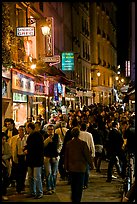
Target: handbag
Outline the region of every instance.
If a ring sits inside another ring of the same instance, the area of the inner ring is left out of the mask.
[[[103,145],[98,144],[96,145],[95,146],[95,152],[102,153],[103,149]]]

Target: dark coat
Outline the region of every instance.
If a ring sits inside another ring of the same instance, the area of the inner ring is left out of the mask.
[[[130,127],[125,131],[124,138],[128,140],[127,141],[126,148],[127,152],[131,153],[135,153],[136,151],[136,140],[135,131],[135,127]]]
[[[27,148],[28,154],[26,156],[27,166],[32,167],[41,167],[43,165],[44,159],[44,144],[42,135],[38,132],[35,131],[29,135],[26,142],[27,144],[25,148],[26,150]]]
[[[85,172],[86,170],[87,165],[88,163],[91,167],[92,165],[92,161],[91,154],[88,147],[86,142],[79,139],[79,138],[75,138],[67,142],[65,152],[65,159],[64,166],[65,164],[65,169],[71,172]]]
[[[14,136],[18,134],[18,130],[14,127],[13,126],[12,135],[13,136]],[[5,132],[6,136],[8,133],[8,128]]]
[[[112,127],[112,131],[111,129],[109,133],[109,138],[108,143],[109,153],[112,154],[118,155],[120,154],[122,150],[122,146],[124,142],[122,135],[117,129],[113,128]]]
[[[103,135],[102,131],[94,128],[92,132],[93,139],[94,141],[94,145],[101,144],[99,145],[103,145]]]

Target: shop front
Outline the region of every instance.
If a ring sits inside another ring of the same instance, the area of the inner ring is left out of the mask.
[[[25,121],[26,123],[27,115],[27,95],[14,92],[13,93],[13,118],[15,122],[16,126],[17,129],[20,125],[24,125]]]
[[[36,121],[38,115],[41,115],[43,119],[44,118],[47,122],[48,117],[48,113],[49,109],[48,105],[49,101],[48,103],[49,89],[49,81],[47,80],[43,80],[40,82],[36,82],[35,80],[35,87],[34,96],[29,96],[30,108],[31,116],[33,116],[35,121]]]
[[[24,125],[24,124],[26,121],[27,117],[30,117],[30,107],[31,105],[29,99],[28,101],[29,96],[33,96],[34,94],[34,88],[35,88],[34,84],[35,78],[31,75],[23,72],[17,69],[12,69],[12,89],[13,111],[13,118],[15,122],[17,128],[20,125]]]

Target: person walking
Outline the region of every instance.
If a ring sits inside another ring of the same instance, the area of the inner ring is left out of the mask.
[[[14,146],[15,143],[13,142],[16,140],[18,133],[18,131],[16,127],[15,126],[14,120],[12,118],[8,118],[10,119],[7,119],[6,124],[7,130],[5,131],[5,135],[6,134],[8,139],[7,140],[11,148],[12,154],[11,161],[12,165],[11,170],[10,181],[10,185],[13,187],[15,187],[16,183],[16,179],[17,167],[17,163],[15,162],[13,154]]]
[[[73,134],[73,139],[69,141],[68,142],[66,145],[65,154],[65,158],[64,163],[66,171],[69,171],[70,175],[71,187],[71,198],[72,202],[76,203],[81,201],[83,189],[84,173],[85,175],[87,165],[88,163],[91,167],[92,165],[92,161],[91,154],[89,150],[88,146],[86,142],[79,139],[80,131],[79,127],[74,127],[71,131],[72,136]]]
[[[106,182],[111,182],[112,180],[112,173],[114,165],[116,166],[117,171],[120,176],[121,176],[121,166],[119,160],[120,159],[121,159],[122,154],[123,150],[122,152],[122,148],[124,141],[122,135],[118,129],[118,124],[115,120],[113,123],[112,121],[112,130],[110,130],[109,135],[109,142],[108,140],[109,146],[109,159],[107,173],[107,178]]]
[[[56,188],[56,182],[58,170],[59,156],[62,147],[62,143],[60,138],[59,135],[54,132],[54,126],[53,124],[49,124],[47,127],[47,134],[45,134],[44,147],[44,164],[46,176],[46,194],[49,195],[50,195],[55,192]]]
[[[24,152],[26,155],[26,160],[28,168],[28,176],[30,195],[26,196],[28,197],[33,197],[37,199],[43,197],[43,190],[41,174],[42,172],[42,167],[44,160],[44,144],[42,135],[37,131],[35,131],[35,124],[31,122],[29,124],[28,122],[26,129],[28,133],[29,134],[27,139],[25,149],[24,147]]]
[[[25,126],[21,125],[21,127],[20,125],[18,131],[19,133],[16,141],[15,152],[15,156],[17,159],[17,168],[16,185],[16,190],[18,194],[19,192],[19,194],[23,191],[25,190],[25,181],[27,172],[26,157],[26,156],[23,150],[24,150],[24,146],[26,145],[27,137],[27,135],[25,135]]]
[[[59,126],[56,130],[55,128],[55,133],[59,135],[62,141],[62,145],[64,143],[64,139],[68,130],[70,129],[66,128],[67,124],[65,121],[61,121]],[[66,178],[66,173],[64,169],[64,155],[60,154],[59,164],[58,168],[59,170],[60,178],[61,180],[65,180],[66,179],[65,176]]]
[[[10,146],[7,141],[7,137],[5,133],[3,131],[2,133],[2,199],[3,201],[7,201],[8,200],[7,193],[7,189],[9,181],[9,179],[11,171],[10,162],[11,154],[11,150]]]
[[[92,135],[92,134],[86,131],[87,127],[86,123],[82,123],[80,128],[80,132],[79,139],[80,139],[86,142],[88,146],[91,153],[92,159],[96,158],[95,157],[95,150],[94,141]],[[90,168],[89,164],[87,164],[86,173],[85,171],[84,179],[84,183],[83,187],[84,189],[88,188],[88,184],[89,176]]]
[[[67,142],[71,140],[72,140],[73,136],[71,133],[71,130],[75,127],[79,127],[79,124],[76,118],[71,118],[73,119],[68,121],[70,122],[69,124],[70,126],[68,127],[68,131],[67,131],[65,136],[64,139],[64,140],[60,154],[60,156],[62,160],[63,168],[64,166],[64,156]],[[68,182],[68,185],[70,185],[70,179],[69,172],[66,172],[65,168],[64,167],[63,175]]]
[[[94,123],[93,128],[93,129],[92,133],[95,147],[95,156],[94,161],[96,169],[97,170],[95,171],[100,173],[102,171],[100,170],[102,158],[103,148],[103,135],[102,130],[99,130],[97,124]]]

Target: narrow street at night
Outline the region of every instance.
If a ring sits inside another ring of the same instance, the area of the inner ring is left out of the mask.
[[[81,202],[120,202],[121,200],[122,183],[122,179],[117,176],[117,173],[114,168],[114,172],[113,175],[117,177],[113,179],[111,183],[106,182],[107,167],[108,163],[109,162],[103,161],[102,160],[101,169],[101,173],[97,173],[96,170],[91,170],[89,182],[89,186],[87,189],[83,190],[83,194]],[[67,181],[59,181],[59,178],[57,182],[56,192],[57,193],[55,193],[51,195],[45,195],[40,199],[26,198],[27,193],[28,189],[28,186],[26,186],[26,192],[23,194],[16,194],[15,187],[8,188],[8,196],[9,200],[4,202],[71,202],[70,197],[70,193],[71,193],[70,189],[70,185],[67,184]],[[44,187],[44,192],[45,190],[45,185]]]
[[[1,122],[2,158],[2,183],[1,196],[2,202],[71,202],[75,203],[84,202],[135,202],[136,193],[135,188],[135,159],[136,145],[135,122],[135,71],[136,67],[135,58],[135,2],[131,1],[124,2],[120,1],[115,2],[109,1],[54,2],[50,1],[26,2],[2,2],[1,6],[2,10],[2,40],[1,54],[2,68],[2,98]]]

